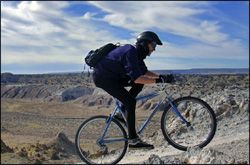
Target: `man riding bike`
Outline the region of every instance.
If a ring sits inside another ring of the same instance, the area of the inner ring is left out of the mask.
[[[159,75],[155,73],[148,70],[143,60],[152,53],[155,49],[157,45],[163,45],[157,34],[151,31],[146,31],[141,33],[138,37],[135,45],[127,44],[114,49],[98,63],[94,69],[93,75],[93,79],[96,86],[104,90],[111,95],[119,100],[122,104],[122,110],[125,114],[127,121],[128,132],[129,138],[129,148],[140,148],[153,149],[155,146],[142,141],[139,137],[136,132],[135,125],[135,119],[136,97],[142,90],[144,84],[160,83],[165,82],[170,83],[174,81],[173,75]],[[124,119],[118,114],[114,117],[120,121]],[[128,92],[126,89],[127,86],[132,86]]]

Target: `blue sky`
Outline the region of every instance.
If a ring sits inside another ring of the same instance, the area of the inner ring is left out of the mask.
[[[84,56],[92,49],[95,49],[108,42],[119,42],[122,44],[134,44],[136,40],[136,36],[142,31],[149,30],[156,32],[163,42],[163,46],[158,46],[153,54],[145,60],[149,70],[168,69],[214,68],[249,68],[249,2],[245,1],[199,1],[195,2],[189,1],[91,1],[16,1],[1,1],[1,72],[24,73],[42,73],[83,71]]]

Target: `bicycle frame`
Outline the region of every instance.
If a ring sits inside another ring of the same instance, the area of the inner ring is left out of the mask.
[[[165,96],[155,107],[153,111],[150,115],[141,126],[137,133],[140,134],[142,134],[144,130],[150,122],[153,117],[159,109],[160,105],[165,101],[163,100],[167,100],[173,110],[180,118],[186,125],[188,128],[190,125],[190,123],[182,116],[174,102],[171,96],[169,97]],[[104,139],[105,135],[108,130],[109,126],[110,125],[113,118],[116,113],[120,112],[125,120],[126,122],[126,118],[123,113],[121,109],[121,106],[119,101],[116,101],[116,106],[114,110],[109,117],[105,128],[100,139],[99,144],[102,145],[105,143],[108,143],[121,141],[125,141],[129,140],[124,138],[108,139]],[[146,100],[151,99],[157,96],[161,95],[162,92],[167,93],[162,90],[161,92],[157,93],[156,92],[148,94],[149,95],[141,96],[136,98],[137,101],[142,100]]]

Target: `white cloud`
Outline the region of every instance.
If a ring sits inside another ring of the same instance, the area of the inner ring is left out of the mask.
[[[155,60],[157,57],[164,58],[170,57],[173,58],[186,58],[209,59],[236,59],[247,60],[249,55],[248,50],[242,45],[244,45],[240,40],[236,39],[230,38],[229,34],[225,33],[221,27],[219,20],[209,20],[198,18],[202,14],[211,14],[213,8],[211,2],[171,2],[173,1],[161,2],[117,2],[92,1],[88,2],[108,13],[102,19],[112,25],[125,28],[135,32],[135,35],[144,30],[149,29],[157,29],[163,32],[171,33],[175,35],[194,39],[196,42],[185,45],[178,45],[169,43],[163,44],[168,46],[159,47],[156,53]],[[164,62],[168,59],[156,62],[148,62],[148,64],[154,68],[156,67],[165,66]]]
[[[97,15],[95,14],[97,13],[87,12],[83,15],[83,19],[88,19],[86,20],[95,19],[93,16]]]
[[[47,54],[40,53],[35,55],[31,52],[26,52],[28,53],[22,52],[17,52],[13,53],[11,55],[3,56],[1,60],[5,62],[5,64],[44,64],[45,68],[47,63],[79,63],[79,61],[82,61],[78,54],[73,55],[65,54],[54,53],[52,52],[49,54],[45,53]],[[25,53],[27,55],[22,55]]]
[[[180,2],[169,1],[139,2],[111,1],[113,2],[94,1],[88,2],[108,13],[101,18],[98,12],[87,11],[81,16],[77,17],[73,17],[64,12],[63,8],[67,7],[73,3],[68,2],[28,1],[15,5],[1,1],[1,60],[1,64],[13,64],[66,63],[82,63],[83,57],[90,49],[96,48],[108,42],[134,43],[135,39],[134,37],[144,30],[149,29],[155,29],[163,32],[167,32],[179,36],[190,38],[197,42],[184,45],[179,45],[171,42],[164,41],[164,45],[158,48],[151,60],[147,60],[149,68],[157,69],[157,67],[164,67],[169,58],[181,58],[214,59],[218,58],[227,59],[248,59],[248,50],[244,47],[240,40],[233,39],[227,34],[222,32],[219,20],[204,20],[197,17],[201,14],[206,14],[210,6],[210,2],[190,2],[186,1]],[[126,39],[115,36],[112,31],[98,26],[98,25],[106,22],[114,26],[125,28],[131,30],[131,39]],[[190,66],[182,62],[178,63],[173,64],[169,64],[167,68],[189,68]],[[74,2],[77,3],[86,3],[84,2]],[[98,14],[98,18],[94,17]],[[17,47],[22,49],[15,49]]]
[[[62,8],[67,7],[68,3],[42,2],[30,2],[21,2],[17,7],[9,6],[1,6],[1,35],[2,43],[1,45],[2,49],[1,54],[2,64],[28,63],[43,63],[56,62],[82,63],[83,56],[90,50],[98,47],[108,41],[117,41],[121,40],[112,36],[112,34],[104,29],[98,29],[98,27],[94,27],[92,22],[90,22],[82,17],[71,17],[61,11]],[[15,47],[25,49],[25,52],[16,50]]]
[[[229,64],[226,64],[224,60],[239,60],[248,61],[247,53],[248,55],[248,49],[243,48],[238,39],[233,42],[228,42],[217,46],[211,45],[198,44],[182,45],[181,46],[176,44],[163,42],[163,46],[158,46],[155,52],[152,53],[150,57],[145,60],[149,70],[166,69],[182,69],[199,68],[225,67],[229,67]],[[213,61],[215,62],[207,62],[207,60]],[[197,61],[192,63],[191,61]]]
[[[210,59],[214,59],[218,58],[223,59],[246,59],[246,54],[248,54],[248,50],[242,47],[242,45],[240,41],[239,40],[235,40],[231,42],[220,43],[222,44],[216,46],[212,45],[206,45],[198,43],[186,45],[179,45],[171,43],[163,43],[163,46],[160,46],[156,48],[156,52],[153,53],[158,55],[155,56],[157,57],[164,58],[185,58]]]
[[[155,28],[165,32],[169,32],[180,36],[189,37],[194,39],[200,41],[211,44],[216,44],[222,41],[226,41],[228,37],[226,33],[220,32],[220,27],[219,22],[210,21],[206,20],[202,20],[197,17],[201,14],[206,14],[209,9],[209,2],[173,2],[167,1],[163,2],[158,1],[152,2],[112,2],[96,1],[92,1],[88,3],[90,3],[109,13],[103,17],[103,20],[113,25],[121,27],[126,28],[133,31],[139,32],[146,29]]]

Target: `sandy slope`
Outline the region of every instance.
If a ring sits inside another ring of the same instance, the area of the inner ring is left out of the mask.
[[[204,148],[214,150],[222,153],[226,155],[235,160],[235,163],[239,163],[246,162],[249,164],[249,116],[245,116],[239,117],[240,116],[235,116],[229,119],[225,119],[221,121],[218,121],[218,127],[217,132],[213,140]],[[126,155],[119,163],[124,164],[137,163],[141,163],[149,159],[152,154],[157,155],[160,157],[172,156],[173,158],[178,157],[184,157],[185,153],[184,151],[180,151],[169,145],[165,142],[166,143],[159,147],[158,146],[153,150],[146,151],[141,150],[133,151],[128,151]],[[224,127],[227,126],[227,128]]]
[[[222,152],[236,159],[243,162],[248,160],[248,164],[249,162],[249,155],[248,157],[249,151],[249,146],[248,148],[249,142],[249,133],[244,133],[237,137],[233,136],[215,138],[206,148],[209,148],[217,150]],[[141,163],[146,160],[153,154],[157,155],[161,157],[166,156],[171,156],[175,157],[184,152],[171,147],[173,146],[168,146],[167,148],[163,147],[155,148],[154,150],[146,151],[129,151],[126,155],[119,163],[122,164],[130,164],[130,163],[134,164]]]
[[[166,163],[172,162],[172,164],[178,163],[177,159],[187,159],[192,163],[197,163],[196,157],[204,161],[200,163],[210,163],[214,161],[220,164],[227,162],[230,163],[232,157],[235,163],[249,163],[249,76],[245,77],[231,76],[219,79],[219,76],[208,78],[209,77],[192,78],[188,79],[189,84],[195,85],[185,85],[169,88],[177,94],[192,95],[200,98],[209,103],[216,113],[218,121],[217,131],[214,138],[210,144],[202,150],[184,152],[174,148],[167,143],[162,136],[159,124],[160,116],[154,117],[152,124],[146,130],[143,138],[150,143],[154,144],[156,148],[150,151],[136,150],[128,150],[124,158],[118,163],[145,163],[150,164],[162,161]],[[76,131],[82,121],[91,116],[103,114],[109,114],[112,109],[109,106],[109,100],[105,101],[104,96],[96,92],[92,97],[88,96],[71,101],[63,102],[53,101],[49,102],[37,99],[13,99],[1,97],[1,138],[6,144],[12,148],[17,147],[21,150],[21,145],[25,144],[29,145],[37,143],[46,143],[55,137],[62,130],[70,140],[74,141]],[[5,153],[1,155],[1,163],[21,163],[23,164],[36,163],[32,160],[28,160],[23,157],[18,157],[16,155]],[[146,102],[146,109],[144,105],[139,108],[145,109],[137,112],[137,120],[145,119],[148,115],[155,102]],[[77,156],[71,159],[67,158],[63,158],[59,160],[46,160],[41,163],[67,163],[71,164],[80,162],[79,156],[73,155]],[[149,90],[152,90],[151,85],[143,91]],[[96,101],[97,104],[88,104]],[[44,153],[44,151],[34,153]],[[91,102],[84,102],[87,100]]]
[[[119,164],[159,164],[159,160],[163,160],[165,164],[178,164],[183,163],[183,160],[187,160],[191,163],[197,164],[211,164],[213,161],[217,164],[231,163],[242,164],[249,164],[249,115],[241,115],[237,116],[235,115],[230,118],[226,118],[218,121],[218,125],[217,132],[214,138],[206,147],[201,150],[198,150],[194,152],[188,151],[184,152],[176,149],[164,141],[163,137],[157,138],[162,140],[157,143],[153,141],[148,140],[149,143],[155,144],[155,149],[151,150],[128,150],[126,154]],[[162,136],[161,134],[157,136]],[[82,163],[78,162],[80,164],[84,164]],[[195,159],[198,158],[199,160]]]

